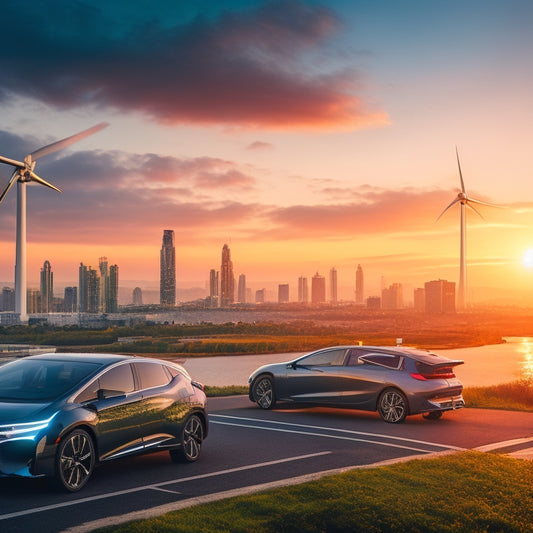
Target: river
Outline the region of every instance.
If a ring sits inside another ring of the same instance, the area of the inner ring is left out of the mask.
[[[436,353],[452,359],[459,359],[466,363],[456,368],[456,375],[466,387],[484,386],[505,383],[527,378],[533,379],[533,337],[509,337],[504,344],[492,345],[470,348],[463,348],[448,350],[440,350]],[[211,386],[246,385],[250,374],[258,367],[265,364],[288,361],[302,355],[294,353],[286,354],[271,354],[190,358],[184,360],[183,365],[194,379]]]

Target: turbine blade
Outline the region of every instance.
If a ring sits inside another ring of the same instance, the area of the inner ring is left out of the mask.
[[[494,204],[481,201],[474,198],[468,197],[467,198],[467,202],[475,203],[476,204],[483,205],[491,207],[500,208],[504,208],[504,206],[502,206]]]
[[[456,198],[445,208],[436,220],[437,221],[442,217],[445,212],[455,204],[458,202],[460,202],[460,199],[458,198]]]
[[[60,193],[62,193],[61,189],[53,185],[42,178],[40,177],[32,171],[30,171],[31,180],[41,184],[54,190]]]
[[[4,198],[7,194],[10,189],[17,180],[19,176],[19,171],[15,170],[12,175],[8,183],[8,184],[0,196],[0,203],[2,202]]]
[[[25,168],[25,163],[21,162],[11,159],[1,156],[0,157],[0,162],[13,166],[17,168]]]
[[[481,213],[472,205],[470,201],[466,201],[468,202],[465,202],[467,207],[474,211],[479,216],[484,220],[486,220],[485,219]]]
[[[46,155],[56,152],[81,140],[96,133],[109,125],[106,121],[81,132],[43,147],[35,151],[30,154],[32,160],[35,160]]]
[[[466,194],[466,192],[463,178],[460,164],[457,147],[456,145],[456,154],[459,172],[461,184],[461,188],[462,192]]]

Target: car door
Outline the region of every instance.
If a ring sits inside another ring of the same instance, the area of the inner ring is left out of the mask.
[[[136,389],[132,365],[128,362],[117,365],[107,370],[91,383],[84,390],[74,401],[85,404],[96,410],[98,417],[95,429],[100,460],[105,460],[141,450],[143,446],[139,428],[142,418],[142,393]]]
[[[134,369],[140,385],[142,397],[142,418],[139,422],[139,431],[146,448],[162,444],[169,445],[176,443],[176,438],[180,435],[179,428],[184,416],[188,413],[188,399],[192,393],[190,384],[179,372],[172,375],[167,366],[158,362],[134,362]]]
[[[285,390],[281,393],[286,397],[295,401],[314,403],[338,403],[340,394],[344,387],[344,381],[343,367],[347,349],[343,347],[331,349],[320,350],[298,360],[293,364],[288,366],[283,385]]]

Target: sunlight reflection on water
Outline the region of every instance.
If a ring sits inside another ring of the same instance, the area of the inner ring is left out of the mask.
[[[522,369],[522,373],[521,378],[532,383],[533,379],[533,338],[523,338],[519,350],[522,355],[523,353]]]

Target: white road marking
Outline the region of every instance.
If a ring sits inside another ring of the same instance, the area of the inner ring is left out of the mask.
[[[260,429],[292,433],[299,433],[330,438],[336,438],[342,440],[349,440],[372,443],[380,445],[406,449],[417,451],[428,452],[418,448],[373,440],[333,435],[322,433],[314,433],[301,431],[287,430],[276,428],[256,426],[254,425],[238,424],[213,420],[213,418],[221,418],[256,422],[274,425],[278,425],[328,431],[353,435],[359,435],[401,441],[409,443],[418,444],[460,451],[464,450],[464,448],[438,443],[380,434],[327,427],[283,422],[235,416],[212,414],[210,417],[210,423],[232,425],[241,425],[244,427],[250,427]]]
[[[493,443],[475,448],[476,451],[487,452],[512,446],[526,443],[533,442],[533,438],[522,438],[516,439],[506,441],[502,441]]]
[[[297,456],[239,467],[183,478],[179,478],[159,483],[151,484],[113,492],[101,494],[90,497],[67,501],[40,507],[31,508],[15,512],[0,515],[0,521],[12,518],[29,515],[40,512],[62,508],[113,497],[137,492],[150,489],[157,489],[168,485],[185,482],[217,476],[274,465],[316,457],[331,454],[330,450],[316,453]]]

